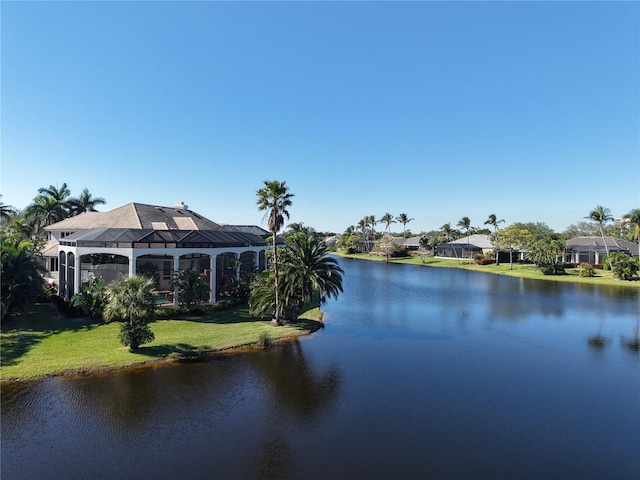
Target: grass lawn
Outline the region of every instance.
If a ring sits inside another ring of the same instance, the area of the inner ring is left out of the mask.
[[[602,285],[633,288],[640,288],[640,281],[625,281],[614,279],[611,271],[596,270],[596,276],[590,278],[580,277],[578,268],[566,270],[567,275],[544,275],[541,270],[530,264],[522,264],[514,263],[511,271],[508,263],[483,265],[477,265],[467,259],[458,261],[454,259],[449,259],[434,257],[426,257],[422,259],[418,257],[406,257],[389,260],[395,263],[447,268],[456,268],[510,276],[560,282],[569,282],[596,285]],[[366,253],[351,255],[347,255],[341,252],[332,252],[344,257],[380,261],[385,261],[385,256],[370,255]]]
[[[143,345],[134,354],[119,343],[120,324],[60,317],[50,304],[33,305],[26,314],[3,323],[0,333],[0,380],[33,379],[69,373],[76,373],[119,368],[141,364],[227,350],[279,341],[313,332],[322,326],[320,309],[316,308],[305,312],[297,324],[278,327],[270,326],[267,321],[255,319],[249,315],[247,308],[240,307],[196,317],[181,317],[175,320],[159,320],[150,324],[155,336],[154,342]]]

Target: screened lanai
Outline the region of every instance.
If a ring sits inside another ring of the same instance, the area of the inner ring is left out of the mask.
[[[60,273],[59,278],[59,292],[67,298],[78,292],[81,284],[94,277],[98,277],[109,283],[120,278],[137,274],[147,274],[157,279],[157,290],[167,290],[175,272],[191,267],[197,269],[209,282],[211,289],[211,302],[216,301],[221,294],[221,287],[228,279],[266,268],[264,251],[270,248],[262,237],[252,233],[236,231],[229,227],[220,227],[213,230],[165,230],[118,228],[99,228],[77,232],[60,239],[59,244]]]

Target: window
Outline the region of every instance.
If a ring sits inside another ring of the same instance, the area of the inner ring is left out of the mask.
[[[53,257],[49,258],[49,271],[52,272],[57,272],[59,269],[59,259],[56,257]]]

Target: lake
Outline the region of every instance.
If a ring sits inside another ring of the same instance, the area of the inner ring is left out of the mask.
[[[184,478],[457,478],[632,479],[640,472],[640,355],[637,348],[640,294],[636,289],[588,286],[513,278],[467,271],[342,259],[345,294],[324,304],[326,328],[294,342],[254,352],[217,356],[204,361],[151,366],[83,376],[4,384],[1,393],[2,446],[1,473],[3,479]]]

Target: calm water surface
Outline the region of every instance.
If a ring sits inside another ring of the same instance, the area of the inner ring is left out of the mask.
[[[140,368],[105,374],[2,385],[2,479],[183,478],[587,478],[636,479],[640,470],[640,354],[633,347],[640,310],[640,292],[621,288],[598,288],[525,280],[464,271],[345,260],[345,294],[324,306],[326,328],[297,342],[258,352],[220,357],[204,362]]]

